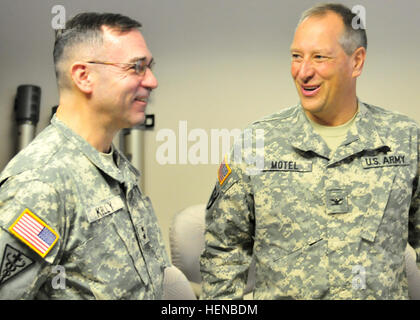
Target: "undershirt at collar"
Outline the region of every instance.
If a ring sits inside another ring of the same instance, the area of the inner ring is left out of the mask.
[[[346,137],[347,133],[354,124],[355,126],[355,120],[357,115],[359,111],[359,106],[358,109],[354,116],[350,120],[343,124],[338,126],[326,126],[319,124],[315,122],[307,116],[306,116],[314,130],[314,131],[320,135],[330,149],[332,155],[339,145],[343,142]]]
[[[100,153],[101,158],[107,163],[113,166],[113,167],[118,169],[114,159],[113,152],[114,154],[114,149],[112,145],[111,144],[111,149],[109,153],[105,153],[101,152]]]

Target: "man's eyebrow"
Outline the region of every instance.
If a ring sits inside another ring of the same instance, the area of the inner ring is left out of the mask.
[[[135,57],[129,60],[130,63],[134,63],[138,61],[144,60],[148,59],[145,57]]]
[[[310,52],[312,54],[320,53],[330,55],[334,54],[333,53],[330,49],[321,47],[321,48],[312,49]],[[291,46],[290,51],[291,53],[296,52],[302,52],[302,50],[298,48],[292,47]]]

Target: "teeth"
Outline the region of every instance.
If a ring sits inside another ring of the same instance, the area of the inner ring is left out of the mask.
[[[317,86],[313,87],[306,87],[303,89],[310,91],[311,91],[315,90],[319,87]]]

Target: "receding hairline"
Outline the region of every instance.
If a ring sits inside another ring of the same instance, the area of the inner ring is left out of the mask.
[[[331,8],[325,7],[317,7],[319,6],[308,9],[302,14],[296,27],[295,31],[306,21],[310,18],[319,19],[323,19],[329,16],[334,16],[338,18],[341,22],[341,29],[338,35],[338,41],[340,45],[349,57],[356,49],[363,47],[367,51],[367,40],[366,33],[354,32],[356,30],[350,30],[348,23],[348,16],[343,16],[341,12],[338,12]]]
[[[360,24],[359,26],[359,21],[354,27],[354,19],[358,16],[351,8],[339,3],[320,3],[306,10],[302,13],[298,23],[298,26],[308,18],[311,17],[322,17],[331,13],[336,14],[341,20],[344,26],[344,28],[339,39],[340,44],[348,55],[351,55],[356,50],[361,47],[365,48],[367,51],[367,36],[363,21],[359,16]]]
[[[341,22],[341,29],[339,34],[338,35],[339,39],[343,36],[345,35],[346,29],[344,22],[341,16],[335,12],[330,10],[327,12],[323,12],[319,14],[310,15],[300,20],[295,29],[295,35],[297,30],[303,23],[304,23],[308,21],[308,20],[312,18],[314,19],[318,19],[320,20],[325,18],[330,14],[334,16],[335,15]]]
[[[317,19],[321,19],[325,18],[329,15],[335,16],[336,17],[340,20],[341,24],[341,37],[346,31],[346,26],[343,17],[338,13],[330,9],[326,9],[325,11],[315,12],[313,14],[305,15],[307,16],[302,16],[298,23],[296,27],[296,29],[303,23],[309,19],[312,18]]]
[[[308,18],[313,17],[322,17],[331,13],[332,13],[338,16],[343,20],[340,14],[329,8],[314,7],[307,10],[302,13],[300,18],[298,22],[298,25]]]
[[[145,43],[144,35],[141,32],[140,28],[135,28],[123,30],[106,25],[102,25],[100,28],[101,34],[102,45],[108,40],[112,41],[113,38],[116,39],[119,37],[123,36],[132,32],[135,32],[139,34],[142,38]]]

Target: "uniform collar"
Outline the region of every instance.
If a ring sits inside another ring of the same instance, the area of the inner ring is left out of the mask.
[[[344,141],[337,149],[330,162],[331,165],[354,155],[368,150],[389,149],[389,146],[384,143],[383,140],[379,134],[375,124],[375,119],[373,118],[371,113],[364,103],[359,101],[359,113],[356,117],[355,121],[355,125],[350,128]]]
[[[351,143],[352,141],[351,135],[356,136],[360,139],[361,144],[365,150],[372,150],[379,149],[385,147],[389,147],[384,141],[379,134],[377,129],[375,120],[366,105],[366,104],[358,100],[359,102],[359,113],[357,117],[355,122],[357,131],[350,131],[350,138],[348,134],[347,140],[350,140],[346,143]]]
[[[365,150],[373,150],[388,147],[383,141],[376,128],[374,120],[371,113],[364,103],[358,100],[359,107],[359,111],[355,119],[355,125],[351,127],[342,145],[338,147],[333,157],[334,162],[339,161],[349,156]],[[312,151],[325,158],[329,159],[331,151],[321,137],[314,131],[305,114],[303,107],[299,104],[298,109],[297,120],[293,127],[290,138],[291,145],[296,148],[305,152]]]
[[[113,166],[103,159],[98,151],[83,138],[72,130],[64,123],[54,115],[50,123],[71,142],[73,146],[80,150],[90,162],[113,179],[121,183],[135,183],[140,174],[119,151],[114,145],[113,147],[116,158],[117,167]]]
[[[328,159],[330,152],[329,148],[320,135],[315,132],[312,126],[306,116],[303,107],[299,104],[297,108],[297,113],[296,122],[292,123],[292,128],[291,133],[289,139],[290,144],[295,148],[305,152],[309,152],[312,151],[320,156]]]

